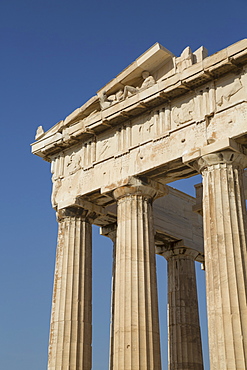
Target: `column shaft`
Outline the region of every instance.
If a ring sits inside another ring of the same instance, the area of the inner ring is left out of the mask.
[[[114,322],[113,361],[113,370],[146,370],[150,369],[157,370],[161,369],[157,291],[155,254],[151,198],[150,194],[147,195],[143,189],[137,194],[128,194],[128,188],[123,196],[119,197],[122,193],[122,188],[115,190],[115,195],[118,200],[118,219],[116,249],[115,284]]]
[[[184,248],[180,254],[170,254],[168,261],[168,331],[169,353],[169,370],[203,370],[203,363],[200,328],[198,308],[197,290],[196,283],[195,264],[193,256],[184,254],[187,250]]]
[[[77,211],[77,214],[66,211],[59,223],[58,240],[55,273],[50,332],[49,354],[48,361],[48,370],[91,370],[92,315],[92,228],[90,223],[86,221],[84,215]]]
[[[209,340],[211,370],[242,370],[247,369],[247,279],[246,275],[247,261],[246,238],[246,209],[243,191],[243,169],[247,164],[246,157],[237,153],[226,151],[203,156],[199,161],[203,177],[203,207],[206,275]]]

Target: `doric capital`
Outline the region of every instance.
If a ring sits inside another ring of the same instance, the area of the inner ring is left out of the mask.
[[[247,156],[244,154],[240,153],[230,150],[227,150],[223,151],[207,154],[201,157],[194,163],[194,167],[201,173],[206,169],[212,166],[220,164],[233,165],[237,168],[243,169],[247,167]]]
[[[178,259],[186,257],[187,258],[189,258],[196,261],[199,254],[199,252],[195,250],[182,245],[179,241],[178,243],[170,243],[170,245],[167,245],[161,248],[159,248],[159,253],[157,253],[161,255],[167,260],[169,260],[171,258],[178,258]]]
[[[128,196],[135,195],[140,195],[149,198],[153,199],[155,197],[156,193],[155,189],[152,188],[152,187],[145,185],[128,185],[117,188],[113,193],[114,197],[114,198],[118,200],[121,198]]]
[[[127,184],[119,187],[113,191],[114,198],[118,200],[124,197],[134,195],[140,195],[147,198],[152,199],[160,197],[166,195],[168,192],[168,187],[162,184],[149,180],[145,181],[145,180],[133,177],[132,176]]]
[[[80,207],[67,207],[57,211],[57,221],[60,222],[66,218],[79,218],[83,221],[90,222],[91,224],[96,216],[95,213]]]

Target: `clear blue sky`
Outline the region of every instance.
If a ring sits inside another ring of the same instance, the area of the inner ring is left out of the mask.
[[[30,144],[33,140],[37,126],[42,125],[46,130],[88,100],[100,88],[157,41],[178,56],[187,45],[195,50],[203,44],[212,54],[246,37],[247,0],[209,0],[145,1],[135,0],[131,1],[33,0],[2,0],[0,6],[1,51],[0,88],[1,156],[2,160],[1,181],[1,231],[0,236],[1,244],[0,274],[1,294],[0,317],[0,369],[11,370],[46,370],[48,337],[57,229],[55,215],[50,204],[51,185],[49,164],[30,154]],[[94,228],[94,337],[93,370],[106,370],[108,365],[109,310],[111,267],[111,242],[101,236]],[[158,259],[158,265],[163,361],[163,369],[166,370],[167,353],[166,320],[166,265],[164,260]],[[203,272],[199,272],[201,318],[205,329],[205,306]],[[193,195],[193,183],[199,182],[198,178],[177,186]],[[204,350],[208,352],[204,333]],[[209,370],[206,354],[205,370]]]

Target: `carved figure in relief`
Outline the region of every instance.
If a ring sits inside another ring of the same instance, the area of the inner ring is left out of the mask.
[[[147,71],[143,71],[142,73],[142,77],[144,80],[141,86],[142,87],[135,87],[127,85],[124,88],[124,90],[122,100],[126,99],[129,95],[132,95],[144,90],[154,85],[156,82],[153,76]]]
[[[115,94],[113,94],[109,96],[107,96],[105,91],[104,90],[100,96],[99,94],[99,98],[101,109],[105,109],[111,106],[112,105],[124,100],[129,96],[133,95],[150,87],[154,85],[156,82],[153,76],[147,71],[143,71],[142,74],[143,81],[141,86],[137,87],[126,85],[122,91],[121,89]]]
[[[224,102],[224,100],[228,102],[230,101],[231,97],[235,95],[238,91],[242,89],[243,86],[239,78],[236,78],[233,84],[230,85],[225,88],[223,88],[223,92],[222,96],[218,99],[217,104],[218,106],[222,106]]]
[[[182,104],[180,107],[174,107],[173,114],[173,119],[175,123],[176,123],[178,127],[179,125],[192,120],[194,119],[194,101],[192,100],[187,103]]]
[[[72,153],[67,164],[67,165],[69,172],[70,175],[73,174],[82,168],[81,165],[81,158],[80,154],[78,154]]]
[[[118,102],[122,100],[123,96],[123,91],[121,88],[115,95],[115,102]]]
[[[107,97],[106,93],[104,90],[103,92],[99,97],[99,98],[101,109],[105,109],[112,105],[117,103],[122,100],[123,92],[123,90],[119,90],[116,94],[113,94]]]
[[[39,140],[44,134],[45,133],[43,127],[41,126],[40,125],[37,129],[35,137],[35,140]]]
[[[102,109],[108,108],[111,104],[112,106],[113,100],[109,99],[108,98],[105,91],[103,91],[101,95],[99,97],[100,105]]]

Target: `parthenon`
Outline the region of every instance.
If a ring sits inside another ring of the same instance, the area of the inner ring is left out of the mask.
[[[246,213],[247,177],[244,171],[247,166],[247,38],[209,56],[205,48],[201,47],[193,52],[189,46],[177,57],[159,43],[155,44],[102,88],[92,98],[46,132],[39,125],[31,152],[51,163],[52,183],[52,205],[56,213],[59,226],[50,330],[48,370],[91,370],[92,363],[92,224],[100,226],[102,234],[113,240],[113,267],[110,348],[110,370],[161,370],[160,338],[155,254],[163,256],[168,261],[168,318],[169,370],[203,370],[203,361],[196,284],[195,261],[201,262],[205,269],[210,361],[210,370],[247,370],[247,282]],[[169,186],[170,182],[190,177],[201,173],[203,181],[196,186],[196,198],[192,197]]]

